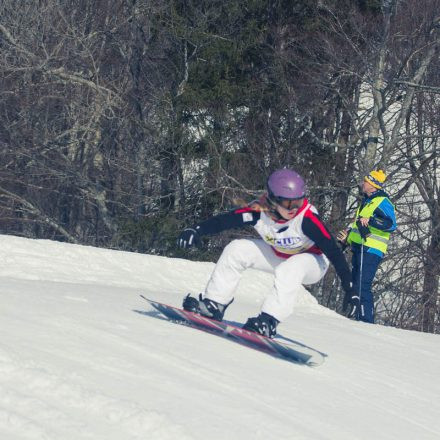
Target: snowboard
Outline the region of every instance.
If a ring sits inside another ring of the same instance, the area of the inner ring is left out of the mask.
[[[295,341],[284,343],[277,340],[266,337],[257,333],[245,330],[237,326],[224,321],[220,322],[201,315],[152,300],[140,295],[144,299],[155,309],[171,321],[186,324],[193,328],[205,331],[234,341],[243,345],[296,364],[303,364],[309,366],[319,366],[325,361],[325,355],[320,352]]]

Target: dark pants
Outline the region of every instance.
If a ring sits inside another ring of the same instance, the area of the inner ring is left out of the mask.
[[[354,291],[360,295],[360,308],[355,319],[363,322],[374,323],[374,300],[372,290],[371,290],[374,277],[382,259],[383,258],[375,254],[367,252],[367,248],[364,248],[363,257],[363,261],[361,260],[362,250],[361,246],[353,247],[352,266],[352,279]]]

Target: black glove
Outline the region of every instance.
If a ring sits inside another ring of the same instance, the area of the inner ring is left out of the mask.
[[[360,299],[358,294],[351,288],[347,289],[344,297],[342,310],[346,317],[353,319],[356,319],[359,314],[360,308]]]
[[[346,312],[346,316],[351,319],[358,319],[360,312],[360,303],[359,296],[356,295],[351,297],[348,303],[348,309]]]
[[[195,246],[199,247],[201,244],[201,237],[199,233],[196,229],[190,228],[186,228],[186,229],[182,231],[177,240],[177,244],[180,248],[184,248],[185,249],[190,247]]]
[[[368,226],[363,226],[360,220],[357,220],[356,224],[362,239],[365,241],[371,233]]]

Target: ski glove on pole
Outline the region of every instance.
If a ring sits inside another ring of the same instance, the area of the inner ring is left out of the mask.
[[[201,238],[199,232],[195,229],[191,228],[187,228],[182,231],[177,240],[177,244],[180,248],[184,248],[185,249],[190,247],[195,246],[199,247],[201,244]]]
[[[369,226],[363,226],[359,219],[356,223],[360,236],[361,234],[361,238],[365,241],[371,233],[371,232],[368,227]]]

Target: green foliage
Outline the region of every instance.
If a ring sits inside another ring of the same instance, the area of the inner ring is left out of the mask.
[[[174,249],[179,230],[178,220],[173,216],[159,213],[139,220],[131,218],[125,219],[121,221],[118,233],[114,240],[114,246],[118,248],[122,248],[126,250],[142,252],[149,251],[147,252],[162,255]]]
[[[382,0],[358,0],[358,4],[361,11],[366,13],[370,13],[377,14],[381,12],[382,4]]]

